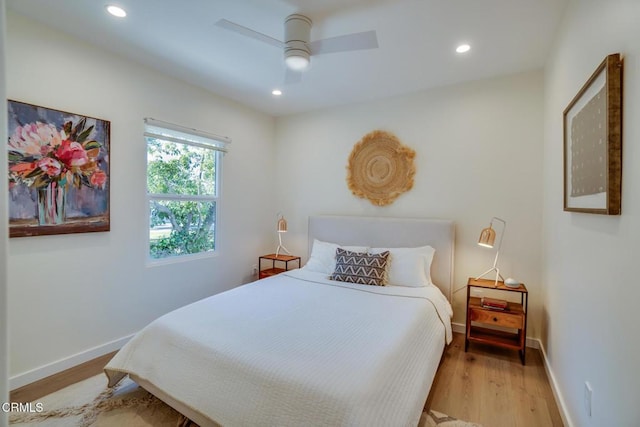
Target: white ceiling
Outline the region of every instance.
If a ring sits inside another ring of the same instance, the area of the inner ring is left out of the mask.
[[[78,37],[160,70],[175,77],[276,116],[343,104],[365,101],[450,84],[539,68],[543,66],[567,0],[172,0],[112,0],[129,12],[126,18],[118,19],[106,14],[105,5],[111,0],[7,0],[8,8]],[[217,27],[214,23],[224,18],[281,40],[284,36],[283,21],[290,13],[303,13],[313,20],[311,40],[376,29],[379,49],[330,54],[312,57],[311,66],[303,75],[300,83],[284,85],[284,64],[282,51],[277,48]],[[462,42],[470,43],[472,50],[465,55],[455,54],[455,47]],[[279,99],[270,94],[277,86],[285,92]]]

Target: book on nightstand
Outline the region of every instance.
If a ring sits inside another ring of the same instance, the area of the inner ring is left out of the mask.
[[[483,308],[487,308],[497,310],[506,310],[508,305],[508,302],[504,300],[492,298],[483,297],[482,299],[481,297],[481,305]]]

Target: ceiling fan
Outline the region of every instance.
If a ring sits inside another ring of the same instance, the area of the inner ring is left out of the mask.
[[[217,21],[216,25],[220,27],[266,43],[284,50],[285,62],[289,70],[302,71],[308,67],[312,56],[331,53],[379,48],[375,30],[355,33],[318,40],[310,42],[311,19],[301,14],[291,14],[285,18],[284,26],[285,32],[285,41],[281,41],[233,22],[223,19]],[[295,79],[288,73],[288,80]]]

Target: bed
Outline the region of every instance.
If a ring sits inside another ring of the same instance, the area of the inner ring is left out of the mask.
[[[244,285],[183,307],[157,319],[133,337],[104,368],[111,387],[128,375],[141,386],[201,426],[320,425],[415,426],[418,422],[444,348],[451,339],[451,307],[447,301],[451,295],[453,262],[454,224],[447,220],[314,216],[309,219],[309,261],[305,267]],[[326,273],[312,270],[316,241],[367,248],[411,248],[428,245],[435,249],[430,271],[431,286],[370,286],[329,280]]]

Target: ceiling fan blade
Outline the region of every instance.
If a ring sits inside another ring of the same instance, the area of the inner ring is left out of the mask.
[[[378,48],[377,36],[375,30],[374,30],[317,40],[308,44],[313,55],[358,50],[371,49]]]
[[[287,67],[285,67],[285,71],[284,82],[285,85],[300,83],[302,80],[302,72],[294,71],[290,69]]]
[[[220,27],[237,33],[266,43],[279,48],[282,48],[286,45],[281,41],[271,37],[248,28],[225,19],[221,19],[214,24]]]

